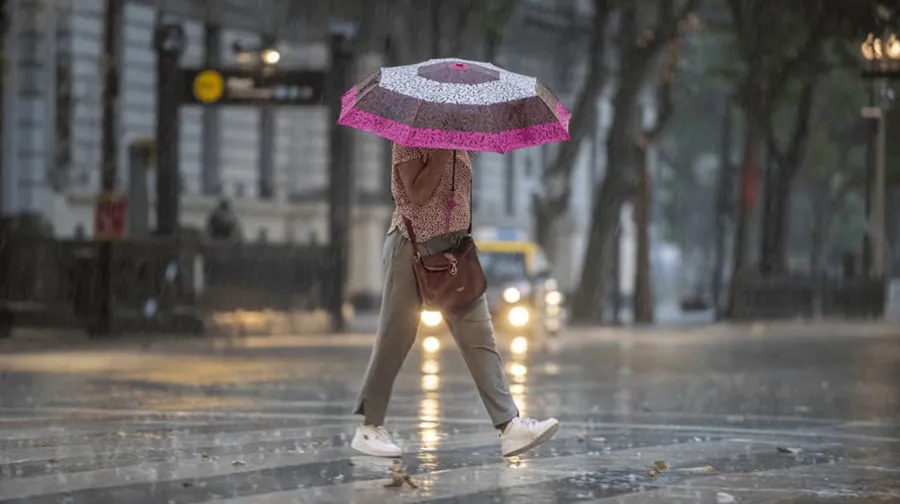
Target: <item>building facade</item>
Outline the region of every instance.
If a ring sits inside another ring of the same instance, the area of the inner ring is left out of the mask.
[[[3,213],[28,213],[44,217],[58,236],[92,235],[93,203],[100,189],[104,0],[7,0],[12,27],[5,42],[8,65],[4,97]],[[220,198],[229,198],[238,214],[245,239],[295,243],[324,242],[328,240],[328,110],[323,106],[271,109],[219,106],[209,111],[197,106],[183,106],[180,113],[180,162],[182,193],[181,226],[201,229]],[[255,46],[285,3],[273,0],[269,9],[260,8],[260,0],[223,0],[210,12],[202,0],[125,0],[121,33],[121,93],[118,108],[118,188],[130,187],[129,145],[154,138],[156,108],[156,54],[153,48],[153,32],[159,17],[182,24],[188,38],[182,66],[237,65],[235,45]],[[512,70],[537,76],[551,87],[571,105],[585,70],[577,64],[589,26],[592,2],[579,0],[528,0],[517,9],[508,32],[515,33],[500,50],[497,63]],[[381,290],[381,244],[391,210],[386,173],[386,141],[353,131],[354,206],[351,239],[349,295],[377,298]],[[501,226],[533,232],[532,200],[541,189],[541,172],[552,161],[556,146],[549,145],[501,155],[487,153],[477,156],[475,200],[475,226]],[[584,143],[574,171],[571,209],[560,224],[554,249],[556,274],[565,290],[573,290],[579,278],[590,220],[592,193],[603,172],[603,139],[609,123],[608,99],[601,99],[596,140]],[[305,19],[278,37],[282,66],[323,69],[329,66],[329,50],[319,22]],[[379,54],[359,54],[356,71],[358,78],[382,65]],[[633,231],[625,226],[623,250],[633,250]],[[144,173],[152,207],[154,199],[154,177]],[[630,278],[631,253],[624,253],[623,277]],[[560,56],[559,44],[569,44],[568,58]],[[265,186],[273,188],[271,194],[260,193]],[[273,128],[265,128],[270,113]],[[571,37],[572,25],[581,36]]]

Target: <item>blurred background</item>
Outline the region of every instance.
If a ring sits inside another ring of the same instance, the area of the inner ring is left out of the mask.
[[[130,331],[196,332],[240,334],[369,330],[381,293],[381,247],[393,207],[389,187],[390,148],[384,139],[335,126],[341,92],[377,68],[447,56],[488,61],[546,82],[573,111],[568,143],[476,157],[474,210],[475,230],[537,250],[545,267],[511,281],[550,281],[569,324],[640,324],[839,317],[877,318],[900,312],[895,279],[900,258],[900,158],[894,130],[900,127],[892,78],[900,73],[900,41],[896,39],[900,2],[867,0],[343,0],[327,2],[264,0],[2,0],[2,223],[0,227],[0,335],[9,336],[14,328],[50,327],[83,330],[99,335]]]

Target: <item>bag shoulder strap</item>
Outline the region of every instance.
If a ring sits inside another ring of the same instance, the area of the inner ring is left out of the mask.
[[[471,164],[471,156],[470,159],[470,199],[469,203],[470,215],[470,220],[467,232],[470,236],[472,234],[473,226],[474,213],[473,209],[474,197],[473,189],[474,185],[474,170]]]
[[[411,221],[407,217],[403,216],[403,220],[408,236],[408,237],[413,245],[417,244],[416,236],[415,235]]]

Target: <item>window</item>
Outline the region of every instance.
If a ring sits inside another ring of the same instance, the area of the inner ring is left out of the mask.
[[[486,276],[489,284],[499,284],[526,280],[528,276],[525,261],[525,257],[524,253],[518,252],[488,252],[479,254],[479,259]]]

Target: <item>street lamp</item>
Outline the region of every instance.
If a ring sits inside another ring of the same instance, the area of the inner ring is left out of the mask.
[[[234,42],[233,49],[238,63],[244,65],[249,65],[255,62],[259,62],[266,66],[272,66],[276,65],[280,62],[282,55],[273,42],[264,43],[254,48],[249,48],[238,42]]]
[[[274,65],[280,61],[281,55],[277,49],[269,48],[262,51],[261,56],[263,62],[268,65]]]
[[[896,34],[886,31],[882,37],[876,37],[870,32],[861,46],[861,52],[869,67],[863,72],[864,77],[876,79],[870,95],[871,103],[862,109],[863,116],[877,121],[874,139],[874,166],[870,163],[866,178],[866,218],[874,220],[871,224],[873,231],[864,238],[864,268],[874,277],[883,278],[886,269],[885,216],[885,117],[886,99],[889,95],[886,79],[900,76],[900,42]],[[872,195],[874,191],[874,209],[872,209]],[[871,255],[871,269],[867,266]],[[874,237],[874,247],[871,245]]]
[[[894,63],[900,61],[900,39],[898,39],[896,34],[891,33],[884,38],[880,37],[875,37],[871,32],[861,45],[861,52],[864,59],[873,65],[890,67]]]

